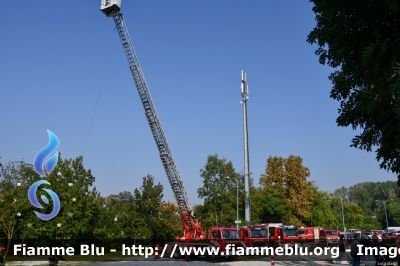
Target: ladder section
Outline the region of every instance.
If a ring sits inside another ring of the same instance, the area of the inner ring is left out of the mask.
[[[126,27],[123,15],[120,13],[113,17],[124,51],[128,61],[129,67],[135,83],[140,98],[143,105],[145,114],[153,136],[156,143],[163,166],[172,189],[180,211],[192,211],[190,205],[189,200],[182,181],[171,152],[159,119],[146,82],[133,46]]]

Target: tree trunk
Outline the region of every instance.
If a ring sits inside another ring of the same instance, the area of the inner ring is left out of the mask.
[[[9,250],[11,242],[12,237],[8,237],[7,243],[6,252],[4,257],[7,257]]]

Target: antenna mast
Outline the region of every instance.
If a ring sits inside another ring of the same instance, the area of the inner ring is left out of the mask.
[[[250,173],[249,160],[248,134],[247,115],[247,100],[249,99],[248,94],[248,86],[246,80],[246,74],[242,69],[242,75],[241,92],[242,100],[240,103],[243,107],[243,113],[244,121],[243,119],[244,127],[244,173],[245,195],[245,221],[249,223],[250,223],[251,219],[250,214],[249,189],[249,177]]]

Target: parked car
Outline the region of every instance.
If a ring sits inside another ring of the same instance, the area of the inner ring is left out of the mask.
[[[393,235],[393,233],[386,232],[382,234],[382,239],[388,239],[392,237]]]
[[[347,239],[347,240],[349,243],[353,241],[354,239],[354,234],[352,233],[350,233],[346,235]]]
[[[369,239],[372,239],[372,237],[374,234],[374,233],[370,231],[366,231],[364,235],[367,235],[365,236]]]
[[[387,227],[385,230],[385,232],[399,232],[400,231],[400,227]]]

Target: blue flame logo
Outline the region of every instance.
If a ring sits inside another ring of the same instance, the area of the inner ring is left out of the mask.
[[[45,159],[51,155],[57,148],[59,144],[59,140],[55,134],[48,130],[49,142],[47,146],[37,153],[34,162],[34,170],[42,177],[46,175],[51,173],[55,167],[58,161],[58,152],[57,152],[45,162]],[[49,189],[43,188],[41,189],[45,191],[50,195],[54,205],[53,210],[50,214],[42,214],[38,212],[34,211],[38,218],[45,220],[49,220],[53,218],[59,213],[60,209],[60,201],[58,195],[53,191]],[[32,205],[38,208],[44,208],[38,201],[36,197],[36,193],[39,186],[42,184],[52,185],[48,181],[44,180],[41,180],[36,182],[29,188],[28,193],[28,198]],[[42,194],[41,198],[47,205],[49,202],[48,198]]]
[[[46,221],[51,219],[55,217],[58,213],[60,209],[60,201],[58,195],[53,191],[49,189],[43,188],[42,189],[44,190],[49,194],[54,204],[54,206],[53,211],[49,214],[42,214],[36,211],[34,211],[38,218],[39,218]],[[43,208],[43,207],[38,201],[36,197],[36,193],[38,188],[41,184],[46,184],[50,185],[51,184],[47,181],[46,180],[42,180],[35,182],[29,189],[28,193],[28,197],[32,205],[38,208]],[[41,198],[47,205],[49,202],[48,198],[42,194]]]
[[[45,176],[44,169],[44,162],[47,157],[52,153],[55,151],[59,144],[59,140],[55,134],[48,130],[47,130],[49,137],[49,142],[47,146],[40,151],[38,153],[35,158],[34,163],[34,170],[41,176]],[[46,171],[49,175],[51,172],[55,167],[57,163],[58,159],[58,153],[55,153],[45,164]]]

